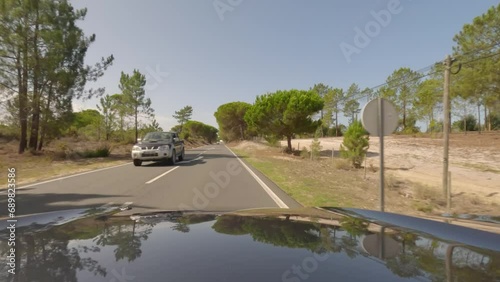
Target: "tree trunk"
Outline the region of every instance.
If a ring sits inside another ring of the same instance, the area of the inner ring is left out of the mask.
[[[138,137],[138,109],[136,106],[135,111],[135,143],[137,143]]]
[[[50,105],[53,93],[52,86],[53,85],[50,85],[48,93],[47,101],[45,106],[44,111],[41,128],[40,141],[37,150],[40,151],[42,150],[44,141],[45,141],[46,131],[47,133],[48,122],[50,110]]]
[[[335,114],[335,135],[337,138],[338,134],[338,111],[336,111]]]
[[[480,107],[480,103],[478,103],[478,132],[480,135],[481,131],[481,114]]]
[[[35,30],[33,39],[34,47],[34,58],[35,62],[33,76],[33,90],[32,111],[31,128],[29,144],[29,148],[36,150],[37,149],[39,133],[40,113],[40,109],[39,68],[38,38],[39,26],[39,13],[37,3],[37,1],[34,1],[35,5],[34,9],[36,10],[35,26]]]
[[[287,136],[287,141],[288,151],[291,152],[292,152],[292,146],[291,142],[292,136]]]
[[[406,101],[404,101],[403,104],[403,129],[406,129]]]
[[[488,115],[487,110],[486,103],[483,105],[484,109],[484,121],[485,131],[489,130],[488,129],[488,124],[487,126],[488,122],[487,119]]]
[[[97,123],[97,131],[98,135],[97,137],[97,141],[100,141],[101,137],[101,124],[100,117]],[[136,138],[137,140],[137,137]]]
[[[27,108],[28,100],[27,94],[28,90],[27,88],[28,86],[28,45],[27,38],[25,38],[22,53],[22,64],[20,72],[18,72],[20,78],[19,95],[19,115],[21,131],[20,138],[19,148],[18,153],[21,154],[26,150],[27,144],[27,139],[28,117],[28,106]]]
[[[488,116],[488,131],[491,131],[491,109],[489,109],[488,112],[489,113]]]

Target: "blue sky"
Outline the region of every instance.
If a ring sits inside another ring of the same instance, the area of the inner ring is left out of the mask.
[[[118,84],[121,71],[130,73],[136,68],[148,76],[147,96],[151,99],[160,125],[167,130],[176,124],[171,114],[186,105],[194,107],[193,119],[217,126],[213,114],[219,105],[235,101],[253,102],[257,95],[282,89],[307,89],[319,82],[346,89],[355,81],[361,88],[379,86],[396,68],[407,67],[418,70],[444,58],[454,45],[452,38],[463,26],[499,2],[459,0],[451,1],[371,0],[345,1],[323,0],[312,1],[298,0],[149,0],[142,1],[130,0],[74,0],[73,5],[77,8],[88,7],[87,18],[79,24],[87,34],[95,33],[98,39],[90,48],[86,59],[89,64],[111,54],[115,56],[115,63],[98,82],[88,87],[105,87],[108,94],[119,93]],[[96,100],[74,102],[75,110],[95,108]],[[370,34],[368,41],[355,43],[356,28]],[[340,48],[341,44],[353,46],[358,51],[347,57]],[[387,16],[377,22],[373,13]]]

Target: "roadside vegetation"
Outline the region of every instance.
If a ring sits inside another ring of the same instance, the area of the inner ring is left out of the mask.
[[[359,120],[360,106],[373,98],[380,97],[390,100],[399,112],[399,125],[395,133],[413,135],[421,133],[443,133],[443,106],[442,101],[444,68],[442,62],[436,62],[420,70],[414,70],[403,66],[393,71],[382,85],[371,88],[363,88],[354,82],[346,89],[319,83],[315,84],[308,90],[282,90],[258,96],[253,104],[241,102],[232,102],[220,106],[215,114],[221,133],[221,137],[227,142],[239,140],[251,140],[257,137],[261,137],[273,144],[278,140],[288,140],[298,138],[313,138],[319,130],[319,137],[342,136],[350,125]],[[456,44],[450,52],[456,60],[451,81],[451,106],[452,126],[448,129],[454,132],[487,131],[500,130],[500,81],[498,71],[500,67],[500,34],[496,27],[500,25],[500,5],[496,5],[483,14],[475,18],[472,23],[466,24],[458,34],[449,36]],[[342,114],[347,118],[348,124],[338,124]],[[416,124],[425,124],[425,129]],[[287,150],[292,153],[289,145]]]
[[[245,149],[245,141],[234,147],[235,151],[260,170],[298,201],[307,206],[348,206],[376,209],[378,205],[376,191],[378,169],[371,164],[369,168],[363,163],[370,145],[368,134],[362,127],[359,116],[361,104],[378,97],[385,98],[394,104],[399,114],[399,125],[395,131],[396,135],[412,137],[427,136],[441,138],[444,130],[475,134],[500,130],[500,77],[498,71],[500,64],[500,34],[497,28],[500,24],[500,5],[496,5],[464,26],[458,34],[449,36],[456,44],[450,52],[455,59],[450,85],[452,122],[450,128],[443,128],[443,102],[444,66],[440,61],[420,70],[414,70],[403,66],[393,71],[382,85],[371,88],[363,88],[354,82],[346,89],[319,83],[315,84],[308,90],[282,90],[257,96],[253,104],[234,102],[221,105],[215,114],[223,139],[228,142],[247,140],[261,142],[269,147],[251,146]],[[388,202],[389,210],[405,213],[442,213],[446,204],[440,191],[435,187],[395,178],[391,173],[387,173]],[[474,212],[499,214],[497,202],[465,196],[457,200],[454,211],[459,213]],[[339,153],[329,152],[335,157],[328,159],[321,152],[321,137],[344,136]],[[300,138],[315,138],[309,146],[301,145]],[[347,118],[347,124],[338,124],[341,114]],[[479,164],[474,168],[494,172],[486,166]],[[298,140],[297,148],[292,147],[292,140]]]
[[[107,93],[105,88],[89,89],[88,84],[98,81],[115,61],[113,55],[104,56],[100,61],[86,65],[87,49],[96,42],[96,34],[85,34],[79,26],[80,22],[85,20],[87,9],[74,9],[69,1],[63,0],[18,1],[0,0],[0,34],[2,39],[0,43],[0,155],[5,156],[0,164],[2,169],[6,166],[17,168],[26,178],[20,178],[21,183],[34,179],[38,180],[62,174],[122,163],[129,157],[131,145],[147,133],[153,131],[163,131],[156,119],[152,101],[146,93],[147,80],[144,74],[135,69],[129,73],[122,72],[117,83],[120,93]],[[214,142],[217,138],[218,129],[190,119],[193,111],[192,106],[186,106],[175,113],[174,117],[179,121],[179,130],[186,139],[186,148]],[[73,103],[78,100],[86,100],[98,97],[98,102],[93,109],[74,111]]]
[[[271,146],[265,142],[243,141],[230,144],[230,148],[238,155],[265,175],[289,195],[305,206],[351,207],[378,210],[379,206],[379,168],[371,163],[367,165],[366,170],[353,168],[352,161],[341,157],[339,152],[334,152],[333,158],[331,150],[321,150],[320,158],[312,161],[309,154],[311,150],[303,146],[303,150],[291,155],[285,153],[279,148]],[[392,171],[385,171],[385,211],[418,216],[441,215],[448,212],[440,190],[428,185],[399,177]],[[500,211],[498,201],[491,197],[480,197],[474,193],[454,193],[451,214],[483,214],[495,216],[500,216]],[[302,156],[304,151],[308,151],[307,156]]]

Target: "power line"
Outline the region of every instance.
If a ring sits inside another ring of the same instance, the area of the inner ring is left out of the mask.
[[[464,65],[477,61],[485,59],[499,55],[500,55],[500,52],[496,52],[498,53],[495,53],[485,56],[477,58],[467,61],[463,63],[460,64]]]
[[[491,51],[495,47],[500,46],[500,42],[498,42],[487,46],[468,51],[464,53],[458,54],[455,56],[454,57],[456,58],[461,57],[465,57],[469,55],[470,54],[474,53],[478,53],[482,51]]]
[[[443,61],[437,62],[430,65],[414,72],[419,73],[424,73],[419,76],[409,80],[405,80],[389,88],[396,88],[409,82],[419,80],[425,77],[430,76],[442,72],[442,70],[437,70],[433,72],[427,73],[426,72],[434,68],[434,67],[439,64]],[[495,56],[500,55],[500,52],[495,53],[480,57],[461,63],[461,65],[465,65],[481,60],[487,59]],[[403,79],[394,79],[383,83],[371,88],[369,88],[370,92],[374,91],[380,88],[388,85],[392,83],[397,81],[401,81]],[[368,93],[355,98],[357,100],[371,96],[370,93]],[[477,52],[486,50],[486,48],[480,48],[482,49],[477,49],[466,53],[469,54],[473,52]],[[494,47],[500,44],[499,42],[490,46],[490,51]],[[359,93],[362,94],[364,93]]]

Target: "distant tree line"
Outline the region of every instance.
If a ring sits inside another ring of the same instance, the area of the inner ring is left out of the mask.
[[[218,140],[218,129],[212,126],[203,123],[198,121],[191,120],[193,110],[192,106],[188,105],[177,111],[175,113],[173,116],[179,124],[171,128],[171,132],[172,131],[179,133],[180,137],[186,140],[194,140],[203,141],[208,143],[212,143]]]
[[[348,125],[360,119],[360,101],[381,97],[388,99],[395,105],[399,113],[399,125],[397,132],[411,134],[422,131],[416,123],[421,122],[427,125],[427,132],[436,132],[443,131],[442,112],[443,79],[444,67],[441,63],[436,63],[421,71],[417,71],[404,67],[395,70],[381,87],[361,89],[355,82],[347,89],[337,88],[321,83],[316,84],[308,90],[300,90],[278,91],[258,96],[253,104],[242,102],[232,102],[220,106],[214,114],[219,126],[221,138],[228,141],[249,139],[256,136],[260,136],[271,142],[285,138],[290,149],[290,139],[299,136],[312,137],[319,127],[321,136],[341,136],[348,127],[339,123],[339,117],[341,113],[348,118]],[[500,130],[500,53],[500,10],[500,4],[491,8],[484,14],[475,18],[472,23],[464,25],[463,29],[453,39],[456,45],[453,49],[453,56],[457,60],[451,80],[452,117],[456,117],[452,128],[457,131],[490,130]]]

